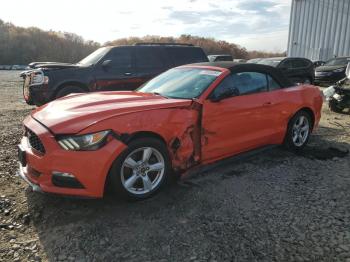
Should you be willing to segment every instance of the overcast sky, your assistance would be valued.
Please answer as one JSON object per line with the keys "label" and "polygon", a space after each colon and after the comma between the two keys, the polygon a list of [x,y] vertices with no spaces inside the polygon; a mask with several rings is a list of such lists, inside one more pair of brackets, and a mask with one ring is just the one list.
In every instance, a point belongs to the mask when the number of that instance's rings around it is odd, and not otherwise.
{"label": "overcast sky", "polygon": [[189,34],[199,36],[210,37],[239,44],[249,50],[280,51],[285,51],[287,47],[288,29],[291,0],[161,0],[48,0],[25,1],[21,0],[9,0],[1,2],[0,13],[0,19],[23,27],[35,26],[45,30],[66,31],[78,34],[89,40],[94,40],[102,43],[119,38],[133,36],[157,35],[166,36],[178,36],[182,34]]}

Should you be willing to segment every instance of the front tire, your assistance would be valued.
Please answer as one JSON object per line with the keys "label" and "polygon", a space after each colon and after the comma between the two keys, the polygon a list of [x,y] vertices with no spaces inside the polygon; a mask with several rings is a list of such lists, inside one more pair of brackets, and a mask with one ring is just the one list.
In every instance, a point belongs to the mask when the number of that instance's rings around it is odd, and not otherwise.
{"label": "front tire", "polygon": [[170,160],[168,154],[167,149],[163,142],[154,138],[141,138],[133,141],[129,144],[127,149],[122,152],[113,163],[109,173],[109,185],[112,190],[119,195],[125,198],[135,200],[145,199],[150,197],[159,191],[166,182],[168,178],[171,168]]}
{"label": "front tire", "polygon": [[309,139],[311,133],[312,127],[312,122],[310,114],[304,111],[298,111],[289,122],[287,131],[284,144],[290,150],[295,151],[299,151],[303,149],[306,145]]}

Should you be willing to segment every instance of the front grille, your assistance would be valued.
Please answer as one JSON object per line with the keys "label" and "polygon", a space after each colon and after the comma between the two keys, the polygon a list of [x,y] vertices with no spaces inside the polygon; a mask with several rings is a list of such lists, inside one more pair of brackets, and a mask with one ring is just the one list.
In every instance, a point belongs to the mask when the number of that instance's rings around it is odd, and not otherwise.
{"label": "front grille", "polygon": [[45,148],[40,139],[34,132],[27,128],[26,130],[26,134],[28,138],[30,146],[39,152],[43,154],[45,154]]}

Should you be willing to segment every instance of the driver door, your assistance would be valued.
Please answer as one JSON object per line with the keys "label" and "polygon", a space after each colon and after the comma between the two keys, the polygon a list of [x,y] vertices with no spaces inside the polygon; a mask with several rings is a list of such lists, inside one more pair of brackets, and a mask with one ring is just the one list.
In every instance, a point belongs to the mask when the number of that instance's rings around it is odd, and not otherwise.
{"label": "driver door", "polygon": [[270,108],[271,102],[271,97],[268,91],[267,79],[265,74],[254,72],[243,72],[229,75],[218,85],[210,97],[216,96],[223,92],[229,88],[234,88],[237,95],[237,88],[240,95],[228,97],[217,102],[207,99],[203,105],[202,128],[202,161],[212,161],[255,148],[270,143],[273,132],[270,119],[272,113]]}

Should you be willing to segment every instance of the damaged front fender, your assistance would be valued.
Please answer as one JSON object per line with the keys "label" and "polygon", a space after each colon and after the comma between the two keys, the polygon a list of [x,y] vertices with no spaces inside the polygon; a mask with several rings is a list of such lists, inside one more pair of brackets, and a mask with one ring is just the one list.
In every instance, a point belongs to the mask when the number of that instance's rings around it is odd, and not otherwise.
{"label": "damaged front fender", "polygon": [[173,108],[166,108],[128,114],[108,119],[94,125],[88,130],[84,130],[84,132],[91,132],[94,130],[98,130],[103,126],[113,126],[114,137],[127,145],[134,139],[144,136],[151,136],[161,138],[167,146],[173,169],[177,172],[183,171],[200,163],[201,159],[201,130],[202,104],[196,101],[192,101],[188,106],[184,106]]}

